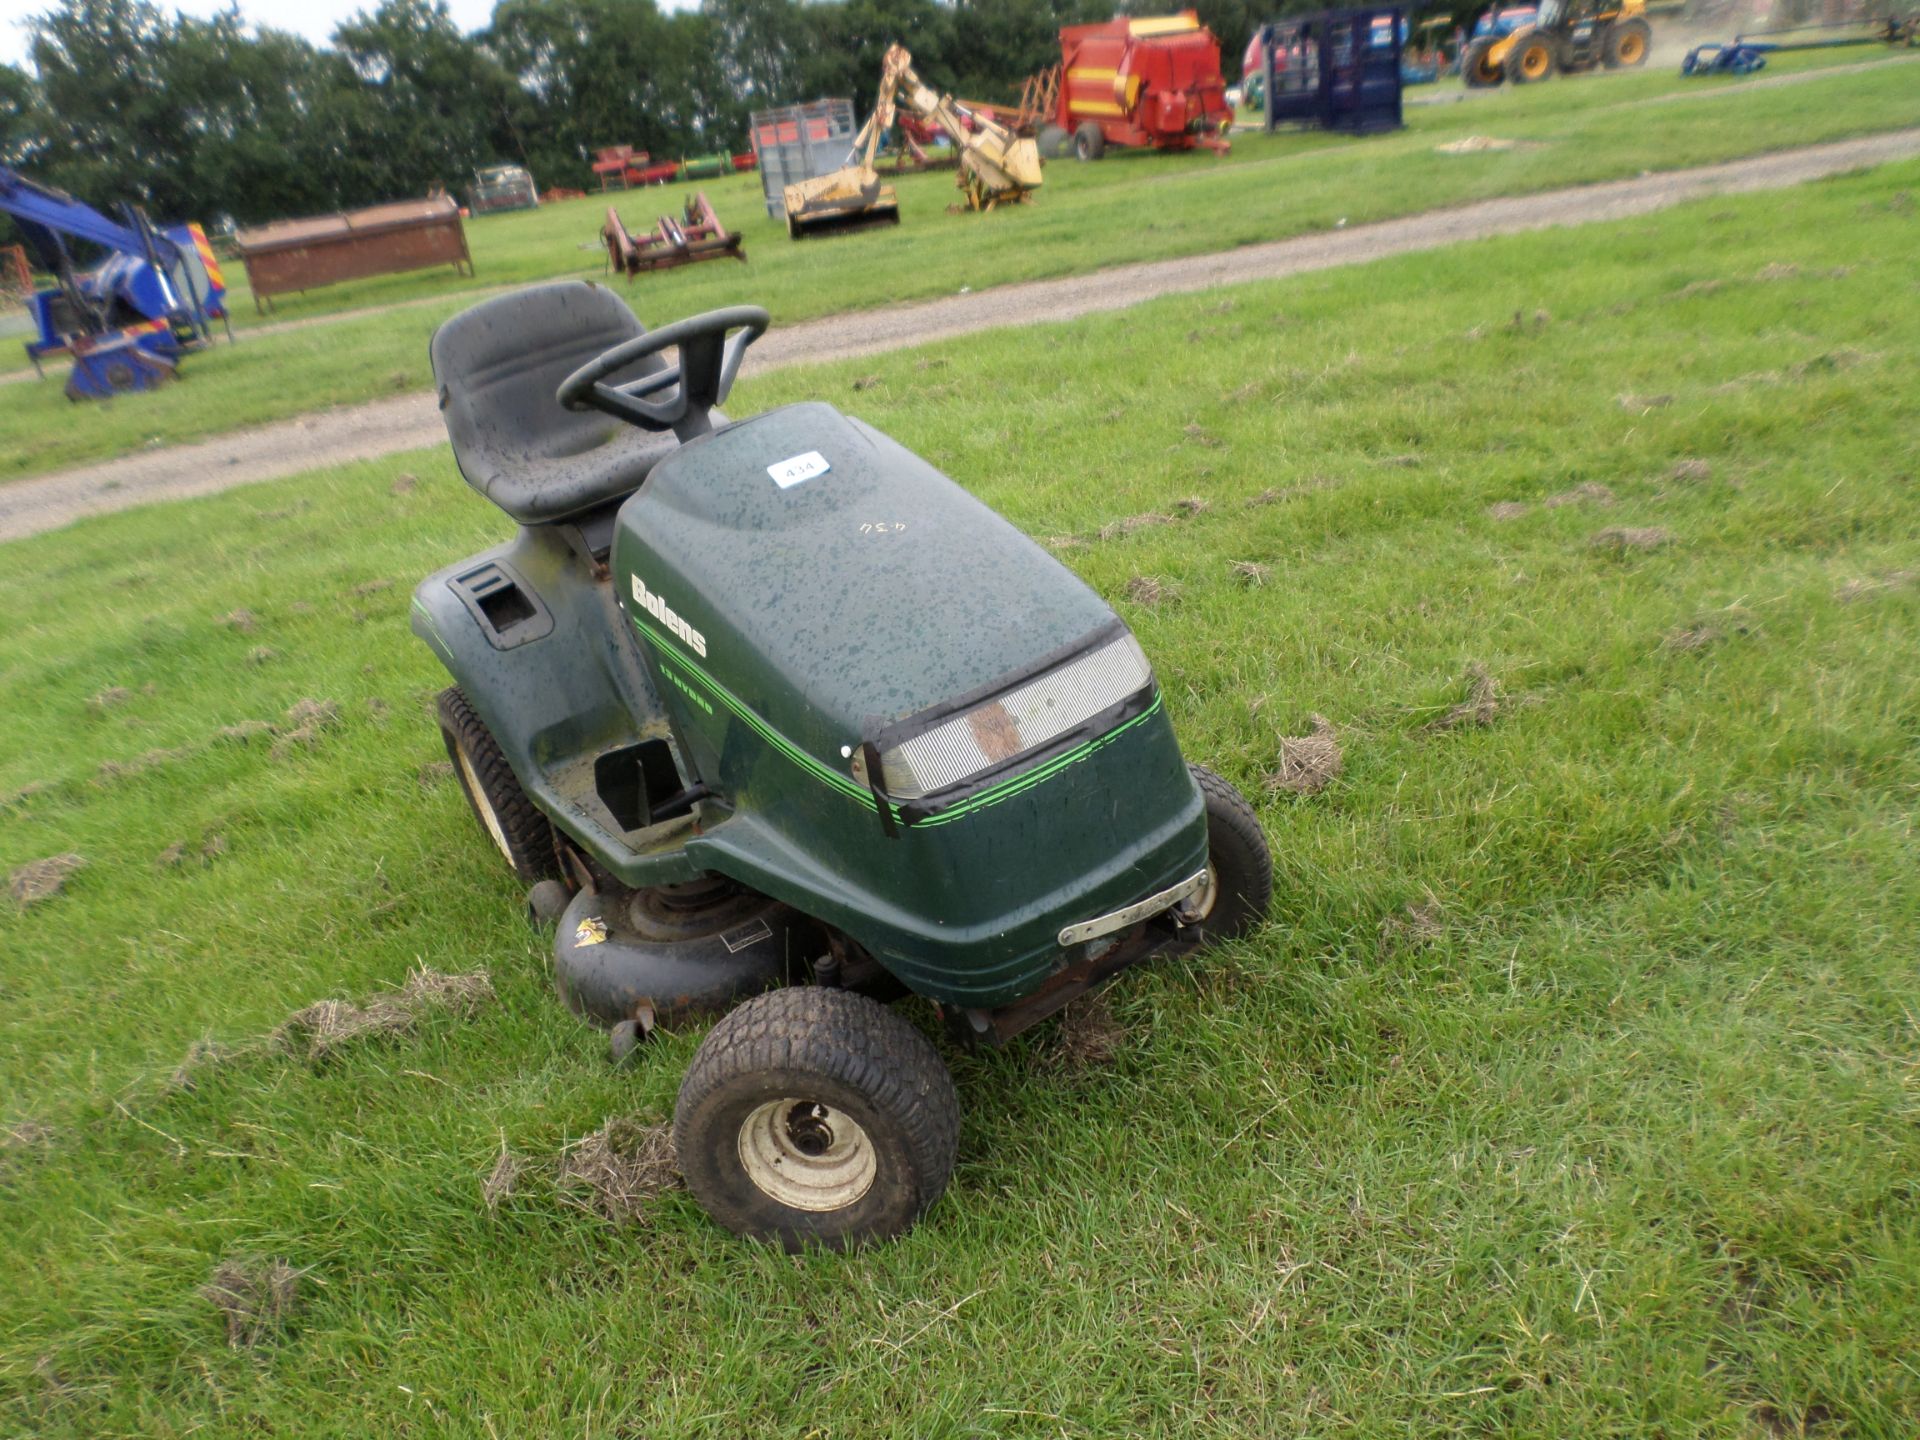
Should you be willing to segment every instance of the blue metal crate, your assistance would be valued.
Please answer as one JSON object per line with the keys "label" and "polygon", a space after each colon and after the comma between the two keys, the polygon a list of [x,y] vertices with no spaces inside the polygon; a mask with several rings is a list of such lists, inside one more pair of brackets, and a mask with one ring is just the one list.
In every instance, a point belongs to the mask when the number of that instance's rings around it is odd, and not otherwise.
{"label": "blue metal crate", "polygon": [[1402,54],[1406,29],[1404,8],[1392,5],[1325,11],[1268,22],[1259,33],[1264,54],[1265,126],[1269,132],[1284,124],[1305,125],[1356,134],[1402,129]]}

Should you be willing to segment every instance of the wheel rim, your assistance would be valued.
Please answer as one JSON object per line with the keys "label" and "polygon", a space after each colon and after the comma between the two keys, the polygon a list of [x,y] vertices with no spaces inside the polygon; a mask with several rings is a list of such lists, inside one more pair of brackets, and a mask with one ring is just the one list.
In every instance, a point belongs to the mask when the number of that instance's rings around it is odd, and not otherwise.
{"label": "wheel rim", "polygon": [[464,785],[485,830],[502,856],[511,864],[513,859],[503,828],[488,798],[463,744],[455,743],[455,756]]}
{"label": "wheel rim", "polygon": [[1548,67],[1548,58],[1543,48],[1530,48],[1523,58],[1522,64],[1523,72],[1530,78],[1538,78],[1543,75]]}
{"label": "wheel rim", "polygon": [[1644,53],[1644,40],[1636,33],[1629,33],[1621,38],[1618,48],[1619,57],[1623,63],[1630,64],[1638,63]]}
{"label": "wheel rim", "polygon": [[856,1203],[870,1190],[878,1169],[874,1150],[865,1130],[849,1115],[815,1101],[786,1096],[757,1106],[744,1120],[738,1134],[738,1154],[748,1179],[767,1197],[790,1208],[815,1213],[841,1210]]}

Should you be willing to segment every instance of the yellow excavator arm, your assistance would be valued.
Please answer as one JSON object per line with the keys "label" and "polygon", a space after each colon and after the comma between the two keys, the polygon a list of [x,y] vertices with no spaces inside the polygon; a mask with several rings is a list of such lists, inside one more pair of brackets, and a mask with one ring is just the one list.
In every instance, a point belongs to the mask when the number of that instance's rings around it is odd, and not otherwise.
{"label": "yellow excavator arm", "polygon": [[960,158],[961,184],[973,209],[991,209],[995,204],[1019,202],[1044,182],[1036,141],[1020,138],[985,115],[969,111],[964,118],[950,95],[934,93],[912,69],[910,53],[897,43],[888,48],[883,63],[882,106],[875,111],[876,120],[885,108],[889,125],[895,99],[922,122],[938,126],[952,141]]}
{"label": "yellow excavator arm", "polygon": [[881,183],[875,164],[880,141],[894,125],[898,107],[946,133],[959,156],[959,184],[973,210],[989,210],[998,204],[1022,201],[1043,182],[1036,141],[1021,138],[983,115],[961,112],[950,96],[933,92],[913,70],[911,53],[896,43],[885,52],[876,106],[854,141],[848,164],[833,172],[786,186],[782,192],[791,235],[812,229],[898,220],[894,189]]}

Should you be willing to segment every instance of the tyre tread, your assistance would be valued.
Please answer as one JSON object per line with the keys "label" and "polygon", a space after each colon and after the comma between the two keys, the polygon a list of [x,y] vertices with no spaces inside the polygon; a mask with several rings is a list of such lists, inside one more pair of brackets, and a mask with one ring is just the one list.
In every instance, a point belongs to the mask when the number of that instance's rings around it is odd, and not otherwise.
{"label": "tyre tread", "polygon": [[437,714],[456,769],[456,782],[465,785],[452,750],[456,742],[465,749],[513,855],[513,870],[527,884],[561,877],[551,823],[527,796],[493,736],[459,686],[444,689],[437,698]]}
{"label": "tyre tread", "polygon": [[960,1111],[952,1079],[930,1040],[903,1017],[876,1001],[850,991],[797,985],[760,995],[735,1008],[716,1025],[698,1050],[683,1079],[675,1108],[675,1141],[683,1157],[695,1153],[699,1141],[690,1129],[705,1104],[734,1079],[774,1071],[800,1071],[823,1075],[855,1089],[897,1123],[913,1158],[917,1181],[914,1207],[906,1223],[914,1221],[943,1193],[957,1157]]}

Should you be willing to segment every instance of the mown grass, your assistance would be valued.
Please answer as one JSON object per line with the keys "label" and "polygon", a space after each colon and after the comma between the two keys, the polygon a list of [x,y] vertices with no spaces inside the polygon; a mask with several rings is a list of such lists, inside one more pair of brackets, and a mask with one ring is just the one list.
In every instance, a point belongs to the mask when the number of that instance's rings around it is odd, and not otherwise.
{"label": "mown grass", "polygon": [[[1778,194],[1709,202],[1625,224],[1514,238],[941,347],[869,363],[782,374],[742,387],[738,410],[824,394],[935,458],[1115,600],[1153,656],[1187,748],[1256,798],[1277,859],[1275,922],[1251,942],[1117,985],[1118,1053],[1075,1068],[1050,1028],[995,1054],[951,1054],[966,1111],[956,1183],[920,1230],[885,1250],[791,1259],[725,1239],[678,1193],[619,1230],[560,1203],[551,1157],[612,1113],[664,1118],[696,1035],[671,1038],[629,1076],[551,998],[546,952],[449,783],[432,775],[434,665],[404,629],[411,578],[502,532],[440,451],[113,517],[5,547],[0,652],[12,741],[0,757],[0,821],[0,865],[73,850],[88,862],[54,900],[0,918],[6,1234],[0,1245],[0,1416],[18,1433],[1081,1435],[1905,1435],[1920,1404],[1914,974],[1920,501],[1902,396],[1915,388],[1920,164]],[[492,972],[495,1004],[307,1063],[257,1049],[170,1087],[170,1071],[202,1036],[242,1048],[314,998],[382,994],[416,966]],[[239,1352],[198,1287],[228,1255],[279,1257],[306,1272],[299,1309]],[[1339,731],[1345,771],[1317,796],[1267,793],[1261,777],[1317,711]],[[339,704],[340,723],[284,757],[215,734],[313,697]],[[1478,663],[1504,692],[1489,725],[1438,728]],[[503,1143],[534,1165],[493,1216],[478,1186]],[[1666,532],[1654,549],[1594,543],[1607,528]],[[1181,517],[1102,540],[1101,528],[1143,513]],[[1163,583],[1157,605],[1126,598],[1136,576]],[[1546,503],[1584,484],[1613,496]]]}
{"label": "mown grass", "polygon": [[[737,176],[708,187],[721,214],[747,236],[748,265],[715,262],[640,278],[625,293],[652,323],[749,298],[768,307],[780,323],[1170,256],[1197,254],[1469,201],[1696,165],[1802,144],[1920,124],[1920,70],[1899,59],[1872,69],[1779,88],[1740,88],[1739,81],[1682,80],[1671,72],[1595,75],[1409,109],[1405,133],[1365,141],[1303,134],[1237,136],[1232,156],[1115,154],[1099,165],[1053,164],[1038,202],[987,217],[947,214],[953,177],[943,173],[901,178],[902,227],[795,245],[761,207],[757,175]],[[350,307],[335,324],[251,338],[188,359],[180,385],[108,406],[72,407],[54,383],[0,387],[0,480],[428,386],[427,339],[442,321],[470,302],[476,288],[604,273],[597,238],[607,199],[598,197],[470,223],[477,273],[470,283],[443,271],[396,276],[285,299],[278,318],[303,319]],[[613,196],[628,225],[642,229],[684,200],[684,186]],[[1536,142],[1538,148],[1447,156],[1433,148],[1453,138],[1484,133]],[[445,301],[381,314],[352,314],[353,309],[438,295]]]}

